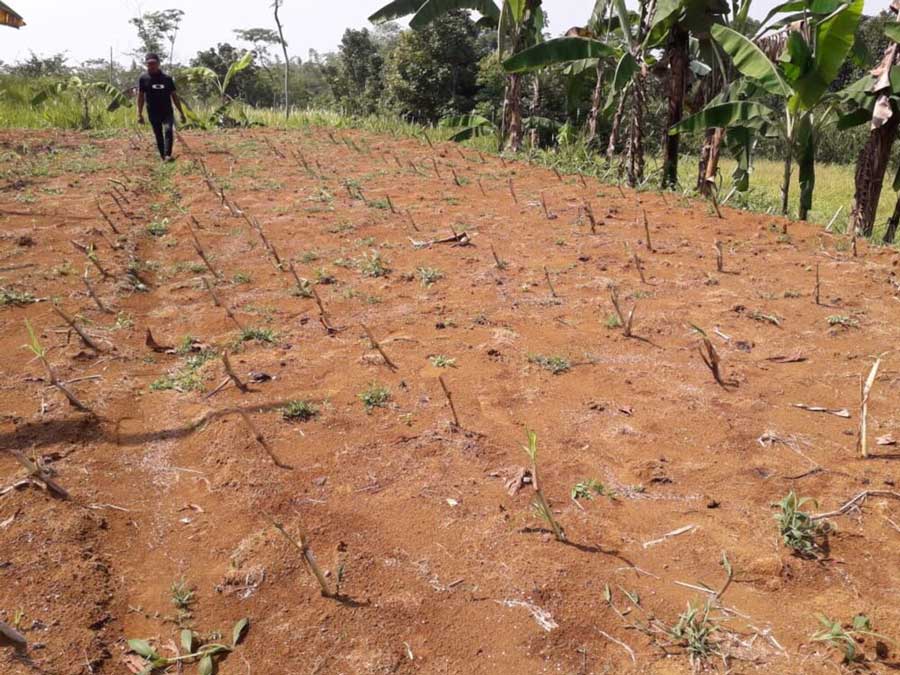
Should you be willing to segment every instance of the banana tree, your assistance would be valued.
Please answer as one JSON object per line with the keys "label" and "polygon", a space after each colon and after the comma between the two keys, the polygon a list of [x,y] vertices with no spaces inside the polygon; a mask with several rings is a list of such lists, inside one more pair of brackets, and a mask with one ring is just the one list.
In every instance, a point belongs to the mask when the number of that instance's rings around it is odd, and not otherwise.
{"label": "banana tree", "polygon": [[[897,65],[900,55],[900,23],[886,25],[884,32],[891,41],[885,50],[881,61],[872,72],[846,88],[841,94],[847,111],[838,122],[838,129],[846,129],[862,124],[868,124],[870,128],[869,136],[857,159],[855,178],[855,188],[850,217],[850,230],[869,237],[873,234],[876,214],[891,150],[900,128],[900,69]],[[885,243],[893,243],[900,219],[900,193],[898,200],[884,236]],[[900,171],[893,180],[893,190],[900,191]],[[900,15],[892,2],[891,9],[900,21]]]}
{"label": "banana tree", "polygon": [[[482,14],[482,24],[497,27],[497,51],[501,59],[515,53],[540,41],[544,25],[542,0],[503,0],[500,8],[491,0],[395,0],[368,17],[371,22],[380,23],[411,15],[410,27],[417,31],[449,11],[459,9],[472,9]],[[506,149],[516,151],[521,147],[523,132],[521,104],[521,75],[512,73],[507,75],[507,80],[503,106],[503,144]]]}
{"label": "banana tree", "polygon": [[77,76],[73,76],[67,79],[43,88],[31,98],[30,104],[33,108],[40,106],[51,100],[64,97],[66,93],[73,95],[77,101],[81,115],[78,125],[83,131],[92,128],[91,109],[91,104],[96,94],[102,94],[106,100],[106,112],[112,112],[122,107],[130,105],[130,100],[115,87],[107,82],[85,82]]}
{"label": "banana tree", "polygon": [[197,83],[202,82],[212,85],[219,98],[219,106],[205,119],[201,118],[190,106],[186,106],[186,115],[192,124],[204,128],[211,126],[227,126],[228,121],[227,110],[233,99],[228,92],[230,86],[235,76],[242,71],[251,66],[254,60],[254,52],[246,51],[242,56],[230,65],[224,77],[220,79],[217,73],[210,68],[202,66],[189,68],[184,71],[184,75],[188,82]]}
{"label": "banana tree", "polygon": [[18,29],[26,24],[22,17],[6,4],[0,1],[0,26],[7,26]]}
{"label": "banana tree", "polygon": [[[714,24],[709,31],[718,46],[730,57],[733,67],[747,79],[740,82],[739,92],[729,92],[703,110],[669,129],[670,134],[701,131],[711,128],[741,129],[748,139],[757,133],[780,139],[784,147],[784,171],[781,189],[783,214],[788,214],[790,182],[794,158],[798,161],[800,194],[799,217],[805,220],[811,207],[815,181],[815,154],[818,137],[834,103],[830,101],[824,113],[817,110],[825,101],[828,90],[854,45],[855,34],[862,12],[863,0],[840,3],[835,0],[794,0],[775,7],[766,19],[762,32],[770,30],[774,25],[766,25],[775,14],[786,13],[773,27],[785,26],[776,35],[781,48],[779,56],[774,60],[752,39],[727,26]],[[780,102],[776,109],[766,104],[773,97]]]}

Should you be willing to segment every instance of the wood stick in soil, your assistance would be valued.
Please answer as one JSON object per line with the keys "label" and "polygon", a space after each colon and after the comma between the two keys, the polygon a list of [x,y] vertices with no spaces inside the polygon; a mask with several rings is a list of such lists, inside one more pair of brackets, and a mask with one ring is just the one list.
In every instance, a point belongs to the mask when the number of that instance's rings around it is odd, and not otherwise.
{"label": "wood stick in soil", "polygon": [[93,246],[84,246],[75,241],[71,241],[73,247],[82,252],[86,257],[94,266],[96,268],[103,278],[111,278],[112,276],[100,263]]}
{"label": "wood stick in soil", "polygon": [[461,427],[451,392],[446,383],[442,375],[438,378],[452,413],[453,420],[452,420],[454,428],[461,428]]}
{"label": "wood stick in soil", "polygon": [[387,355],[379,342],[375,338],[366,324],[360,324],[364,330],[372,347],[379,353],[384,360],[386,365],[392,370],[396,371],[398,368]]}
{"label": "wood stick in soil", "polygon": [[78,411],[94,415],[94,413],[92,409],[80,402],[68,388],[60,382],[50,364],[44,356],[39,356],[39,359],[44,367],[51,385],[61,392],[66,398],[71,406]]}
{"label": "wood stick in soil", "polygon": [[89,348],[99,353],[103,350],[76,324],[74,320],[65,313],[55,302],[52,307],[58,316],[60,316],[69,327],[76,332],[84,344]]}
{"label": "wood stick in soil", "polygon": [[820,266],[818,262],[816,265],[816,271],[814,293],[814,301],[816,305],[820,305],[821,303],[820,293],[821,289],[820,270]]}
{"label": "wood stick in soil", "polygon": [[50,472],[42,468],[18,450],[11,448],[4,448],[10,454],[25,468],[28,473],[29,477],[39,480],[45,484],[49,490],[62,499],[69,499],[70,495],[64,488],[51,477]]}
{"label": "wood stick in soil", "polygon": [[551,292],[551,296],[554,298],[558,298],[558,296],[551,280],[549,272],[546,266],[543,267],[546,281]]}
{"label": "wood stick in soil", "polygon": [[442,178],[441,172],[440,172],[436,158],[432,156],[432,161],[434,169],[435,172],[438,178]]}
{"label": "wood stick in soil", "polygon": [[641,282],[645,284],[647,283],[641,259],[638,257],[636,250],[632,254],[634,263],[639,275]]}
{"label": "wood stick in soil", "polygon": [[868,412],[868,404],[870,395],[881,364],[881,358],[877,358],[866,379],[861,385],[860,417],[857,444],[857,450],[860,454],[862,458],[868,458],[869,454],[868,449],[868,424],[867,420]]}
{"label": "wood stick in soil", "polygon": [[714,246],[716,253],[716,266],[717,272],[721,273],[724,272],[724,250],[722,242],[716,239]]}
{"label": "wood stick in soil", "polygon": [[723,216],[720,210],[715,192],[715,189],[709,191],[709,198],[711,202],[716,214],[719,219],[723,219]]}
{"label": "wood stick in soil", "polygon": [[707,336],[701,332],[702,346],[697,347],[703,361],[712,374],[717,384],[724,388],[728,387],[722,376],[719,356],[715,348]]}
{"label": "wood stick in soil", "polygon": [[132,214],[125,209],[124,206],[114,192],[107,192],[122,213],[123,216],[133,222],[134,218]]}
{"label": "wood stick in soil", "polygon": [[245,383],[243,383],[233,369],[229,359],[228,352],[223,350],[222,356],[222,360],[224,368],[228,377],[242,393],[246,393],[250,390]]}
{"label": "wood stick in soil", "polygon": [[205,276],[201,278],[204,286],[210,295],[213,301],[214,307],[222,307],[221,303],[215,291],[207,278]]}
{"label": "wood stick in soil", "polygon": [[[207,256],[204,249],[197,236],[194,227],[188,222],[188,228],[192,237],[192,242],[196,252],[208,270],[213,276],[214,278],[218,278],[221,276],[217,270],[213,266]],[[199,224],[192,214],[190,217],[190,221],[199,228]]]}
{"label": "wood stick in soil", "polygon": [[563,182],[563,178],[561,174],[557,168],[556,167],[552,167],[552,169],[559,182]]}
{"label": "wood stick in soil", "polygon": [[273,526],[296,548],[300,551],[305,563],[313,574],[319,584],[322,596],[327,597],[336,597],[329,588],[325,577],[318,565],[310,547],[305,533],[301,531],[300,538],[300,542],[295,541],[287,532],[284,527],[269,516],[266,516]]}
{"label": "wood stick in soil", "polygon": [[417,225],[415,221],[411,212],[410,211],[406,211],[407,216],[410,223],[414,230],[414,231],[419,232],[420,230]]}
{"label": "wood stick in soil", "polygon": [[499,257],[492,243],[490,245],[490,249],[497,268],[502,270],[507,266],[505,262]]}
{"label": "wood stick in soil", "polygon": [[583,174],[579,173],[578,176],[582,187],[586,189],[588,187],[585,179]]}
{"label": "wood stick in soil", "polygon": [[98,210],[101,215],[114,234],[118,235],[121,234],[113,221],[103,208],[98,197],[96,204]]}
{"label": "wood stick in soil", "polygon": [[325,309],[322,301],[314,285],[310,287],[319,310],[319,319],[328,334],[331,335],[340,332],[331,324],[329,316]]}
{"label": "wood stick in soil", "polygon": [[646,210],[642,208],[641,210],[642,214],[643,225],[645,232],[645,244],[648,251],[652,253],[654,249],[652,244],[651,235],[649,224],[646,212]]}
{"label": "wood stick in soil", "polygon": [[264,437],[257,429],[245,411],[239,411],[240,416],[253,435],[255,440],[266,452],[270,457],[276,466],[283,469],[292,470],[292,466],[283,463],[276,455],[273,450]]}
{"label": "wood stick in soil", "polygon": [[462,187],[462,184],[458,175],[453,167],[451,167],[451,170],[456,186],[461,187]]}
{"label": "wood stick in soil", "polygon": [[102,313],[108,314],[112,314],[113,312],[105,306],[95,292],[89,280],[88,268],[86,267],[84,271],[84,275],[82,277],[83,284],[84,284],[89,295]]}
{"label": "wood stick in soil", "polygon": [[584,210],[589,222],[590,228],[592,234],[596,234],[596,219],[591,206],[589,202],[585,201],[583,206]]}
{"label": "wood stick in soil", "polygon": [[27,640],[23,635],[7,624],[1,621],[0,622],[0,635],[8,641],[13,643],[17,649],[22,650],[27,647]]}
{"label": "wood stick in soil", "polygon": [[391,198],[390,195],[386,195],[386,200],[392,214],[397,214],[397,212],[395,208]]}
{"label": "wood stick in soil", "polygon": [[518,204],[518,199],[514,187],[513,179],[509,177],[508,181],[508,185],[510,193],[515,203]]}
{"label": "wood stick in soil", "polygon": [[480,178],[477,178],[477,183],[483,196],[487,197],[486,191]]}

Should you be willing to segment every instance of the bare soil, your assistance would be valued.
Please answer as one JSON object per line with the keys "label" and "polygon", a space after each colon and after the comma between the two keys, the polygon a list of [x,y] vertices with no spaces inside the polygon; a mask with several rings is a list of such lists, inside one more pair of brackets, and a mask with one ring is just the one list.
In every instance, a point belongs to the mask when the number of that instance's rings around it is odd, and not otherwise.
{"label": "bare soil", "polygon": [[[71,498],[55,498],[8,453],[0,454],[0,619],[18,627],[30,644],[23,654],[0,642],[0,671],[7,673],[125,673],[140,670],[125,640],[147,638],[163,655],[174,656],[180,628],[191,627],[207,640],[246,616],[252,622],[243,642],[217,664],[219,673],[688,673],[695,668],[740,673],[825,673],[843,670],[839,650],[811,640],[821,613],[847,624],[860,612],[888,639],[900,633],[900,466],[900,383],[900,257],[895,250],[858,245],[799,222],[723,209],[723,220],[703,201],[629,191],[454,147],[345,130],[297,132],[254,130],[185,134],[177,163],[158,165],[149,138],[7,131],[0,135],[0,284],[9,298],[38,300],[0,307],[0,446],[40,461]],[[880,492],[829,521],[832,530],[814,558],[794,556],[780,539],[772,505],[792,490],[818,501],[803,506],[810,514],[833,511],[864,490]],[[568,539],[559,543],[531,507],[532,485],[506,485],[526,467],[526,429],[537,432],[541,487]],[[688,607],[711,603],[711,657],[693,663],[685,643],[663,633]],[[271,525],[270,516],[298,541],[303,531],[331,589],[341,574],[340,598],[323,597],[297,549]],[[95,416],[73,410],[29,351],[25,319],[34,326],[56,375]],[[886,673],[900,668],[897,644],[869,636],[856,667]],[[869,403],[868,460],[857,452],[861,379],[886,351]],[[291,273],[277,269],[252,219],[282,260],[317,289],[333,331],[325,330],[315,299],[299,293]],[[718,353],[726,388],[717,384],[698,353],[701,340],[692,325],[703,328]],[[611,321],[610,284],[616,285],[625,314],[636,304],[631,338]],[[281,408],[297,399],[314,403],[319,415],[307,421],[285,420]],[[232,384],[208,397],[226,378],[221,359],[197,354],[225,350],[247,393]],[[54,299],[102,349],[89,349],[51,308]],[[203,181],[200,157],[235,208],[249,217],[232,214]],[[376,383],[390,393],[383,407],[366,408],[359,395]],[[196,236],[220,277],[214,280],[193,247],[188,216],[197,218]],[[174,606],[171,587],[181,580],[195,592],[185,611]],[[572,488],[593,479],[606,493],[575,501]],[[80,279],[86,266],[99,299],[112,313],[101,313]],[[105,277],[72,242],[93,248]],[[365,324],[398,370],[371,346]],[[145,344],[148,328],[157,344],[175,353],[155,352]],[[451,390],[459,428],[437,378]],[[723,243],[724,271],[716,271],[716,241]],[[733,568],[733,581],[717,600],[727,578],[723,553]],[[202,284],[203,275],[214,284],[219,308]],[[653,249],[647,247],[641,211],[646,213]],[[468,241],[423,245],[455,234]],[[261,331],[241,343],[239,327]],[[120,235],[99,216],[98,199]],[[820,305],[812,296],[819,267]]]}

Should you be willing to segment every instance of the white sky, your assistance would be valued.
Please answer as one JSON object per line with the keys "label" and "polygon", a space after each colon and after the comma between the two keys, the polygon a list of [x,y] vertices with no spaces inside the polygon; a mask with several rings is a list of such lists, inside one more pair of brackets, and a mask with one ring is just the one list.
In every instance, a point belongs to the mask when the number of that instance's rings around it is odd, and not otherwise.
{"label": "white sky", "polygon": [[[233,28],[275,27],[270,8],[271,0],[68,0],[4,0],[23,16],[28,24],[19,31],[0,27],[0,60],[8,63],[28,57],[30,51],[44,55],[65,51],[72,64],[91,58],[108,58],[111,47],[117,60],[127,60],[126,55],[138,45],[134,29],[127,21],[141,12],[180,7],[185,13],[175,49],[175,60],[185,60],[199,50],[227,41],[234,43]],[[281,14],[291,55],[306,59],[310,48],[323,53],[335,49],[345,28],[366,26],[366,18],[388,0],[286,0]],[[558,34],[575,25],[583,25],[593,4],[592,0],[547,0],[544,5],[548,12],[553,33]],[[760,18],[778,0],[755,0],[751,14]],[[888,1],[866,0],[866,13],[873,13],[888,5]]]}

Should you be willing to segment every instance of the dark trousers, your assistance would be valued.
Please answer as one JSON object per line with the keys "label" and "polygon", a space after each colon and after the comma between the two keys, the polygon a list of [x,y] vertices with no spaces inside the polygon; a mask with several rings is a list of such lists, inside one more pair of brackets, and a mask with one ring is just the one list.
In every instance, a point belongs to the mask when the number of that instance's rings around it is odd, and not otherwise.
{"label": "dark trousers", "polygon": [[174,114],[169,114],[159,118],[150,117],[150,121],[155,137],[160,156],[164,159],[171,156],[174,143]]}

